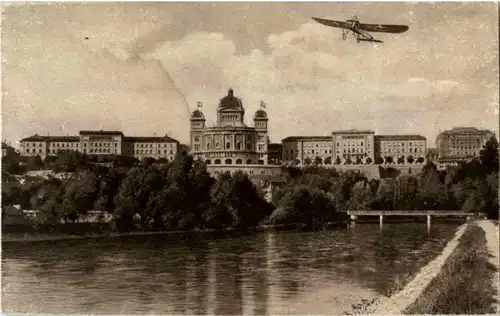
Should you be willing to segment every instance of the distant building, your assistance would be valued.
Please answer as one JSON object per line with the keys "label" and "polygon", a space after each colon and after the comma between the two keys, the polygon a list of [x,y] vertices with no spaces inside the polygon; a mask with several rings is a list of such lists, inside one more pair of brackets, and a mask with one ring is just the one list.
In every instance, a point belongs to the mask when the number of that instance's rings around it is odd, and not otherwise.
{"label": "distant building", "polygon": [[251,176],[256,174],[265,175],[281,175],[281,166],[274,166],[262,167],[268,164],[268,120],[267,113],[261,109],[256,112],[253,118],[254,127],[245,126],[244,119],[245,110],[241,99],[234,96],[233,90],[229,89],[228,94],[220,100],[217,109],[217,123],[213,126],[207,126],[204,114],[199,110],[193,111],[191,115],[190,146],[190,152],[195,159],[201,159],[206,163],[208,171],[214,175],[227,171],[234,172],[240,170]]}
{"label": "distant building", "polygon": [[393,163],[400,164],[413,163],[420,159],[423,164],[426,157],[426,138],[419,135],[377,135],[375,138],[375,147],[376,157],[379,157],[383,159],[385,163],[392,161]]}
{"label": "distant building", "polygon": [[438,153],[438,164],[456,164],[462,161],[467,161],[479,157],[481,151],[486,143],[495,134],[489,130],[480,130],[474,127],[456,127],[449,130],[447,130],[439,134],[436,139],[436,145]]}
{"label": "distant building", "polygon": [[48,156],[55,155],[60,151],[68,150],[80,152],[87,155],[121,155],[134,157],[140,160],[147,157],[156,158],[154,159],[164,158],[170,161],[173,160],[179,149],[179,142],[176,140],[167,136],[159,137],[125,137],[121,131],[102,131],[80,131],[78,136],[41,136],[37,134],[21,140],[21,155],[26,156],[39,156],[43,159]]}
{"label": "distant building", "polygon": [[375,147],[374,143],[375,132],[370,130],[347,130],[343,131],[336,131],[332,132],[332,139],[333,159],[334,163],[340,163],[344,164],[349,162],[349,160],[353,163],[360,162],[364,164],[369,164],[374,163],[375,151]]}
{"label": "distant building", "polygon": [[282,144],[278,143],[270,143],[268,146],[268,164],[281,164],[282,158]]}
{"label": "distant building", "polygon": [[286,164],[305,165],[310,163],[331,164],[332,154],[332,136],[291,136],[282,140],[282,163]]}

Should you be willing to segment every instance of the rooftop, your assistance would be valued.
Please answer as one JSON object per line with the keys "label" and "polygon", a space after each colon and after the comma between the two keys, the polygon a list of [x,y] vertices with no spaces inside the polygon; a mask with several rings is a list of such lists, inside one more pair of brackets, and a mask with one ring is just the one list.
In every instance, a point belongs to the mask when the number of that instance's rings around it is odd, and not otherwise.
{"label": "rooftop", "polygon": [[130,142],[157,142],[174,143],[178,143],[180,142],[172,138],[167,135],[159,137],[153,136],[154,137],[146,136],[130,136],[124,137],[124,140]]}
{"label": "rooftop", "polygon": [[95,135],[122,135],[123,137],[123,132],[121,131],[106,131],[102,130],[96,131],[91,131],[85,130],[78,133],[81,135],[86,135],[90,134]]}
{"label": "rooftop", "polygon": [[375,138],[381,140],[424,140],[425,142],[426,138],[420,135],[376,135]]}
{"label": "rooftop", "polygon": [[282,139],[282,142],[301,141],[332,141],[332,137],[330,136],[291,136],[284,139]]}
{"label": "rooftop", "polygon": [[36,134],[20,140],[22,141],[20,142],[26,141],[30,141],[49,142],[75,142],[79,141],[79,137],[77,136],[41,136],[37,134]]}
{"label": "rooftop", "polygon": [[352,129],[348,130],[344,130],[334,131],[332,133],[333,135],[338,134],[374,134],[375,132],[371,130],[363,130]]}

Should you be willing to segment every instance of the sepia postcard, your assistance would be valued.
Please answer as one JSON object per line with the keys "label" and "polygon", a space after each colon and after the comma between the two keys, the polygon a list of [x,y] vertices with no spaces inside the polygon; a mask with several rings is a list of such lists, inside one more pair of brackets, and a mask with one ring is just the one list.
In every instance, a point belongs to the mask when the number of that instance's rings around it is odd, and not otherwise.
{"label": "sepia postcard", "polygon": [[96,2],[3,2],[1,6],[1,248],[1,310],[4,314],[131,315],[304,315],[499,314],[499,204],[498,200],[499,74],[499,3],[487,2]]}

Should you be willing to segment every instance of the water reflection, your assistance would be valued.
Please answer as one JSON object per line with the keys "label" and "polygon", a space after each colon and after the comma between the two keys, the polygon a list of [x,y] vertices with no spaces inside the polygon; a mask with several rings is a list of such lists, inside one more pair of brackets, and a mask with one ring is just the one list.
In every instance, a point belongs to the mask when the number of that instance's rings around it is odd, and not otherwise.
{"label": "water reflection", "polygon": [[360,224],[347,230],[314,232],[269,232],[243,236],[202,238],[194,236],[176,240],[165,236],[96,240],[84,240],[22,245],[5,244],[3,248],[2,301],[5,312],[60,313],[151,314],[208,314],[229,315],[252,314],[325,314],[338,313],[363,299],[369,299],[377,293],[386,294],[399,287],[403,276],[423,265],[427,254],[437,255],[456,229],[458,225],[434,224],[431,236],[427,237],[425,224],[396,224],[384,223],[384,233],[380,235],[378,224]]}

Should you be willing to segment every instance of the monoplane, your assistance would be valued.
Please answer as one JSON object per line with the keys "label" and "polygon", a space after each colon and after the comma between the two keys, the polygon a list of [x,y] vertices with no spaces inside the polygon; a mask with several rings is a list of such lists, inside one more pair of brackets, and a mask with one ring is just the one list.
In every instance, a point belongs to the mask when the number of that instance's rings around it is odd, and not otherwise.
{"label": "monoplane", "polygon": [[346,40],[348,34],[352,33],[357,40],[357,42],[362,42],[360,41],[383,43],[382,41],[374,38],[369,32],[401,33],[406,31],[410,28],[405,25],[374,24],[366,24],[360,23],[356,17],[350,20],[342,21],[331,20],[313,17],[312,19],[324,25],[332,27],[342,28],[342,36],[343,40]]}

